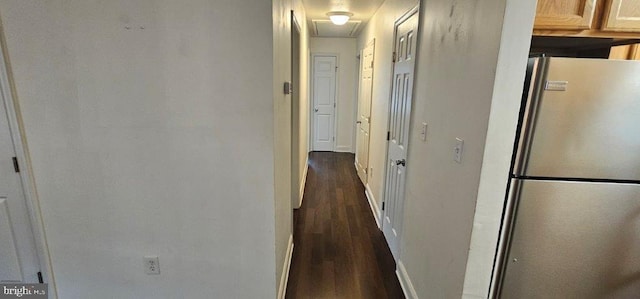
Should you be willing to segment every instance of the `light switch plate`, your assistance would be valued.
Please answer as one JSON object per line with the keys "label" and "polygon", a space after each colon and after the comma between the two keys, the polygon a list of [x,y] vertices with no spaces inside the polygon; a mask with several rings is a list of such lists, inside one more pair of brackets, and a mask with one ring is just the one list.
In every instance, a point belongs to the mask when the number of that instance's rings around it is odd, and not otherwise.
{"label": "light switch plate", "polygon": [[427,123],[423,122],[422,124],[420,136],[422,141],[426,141],[427,131]]}
{"label": "light switch plate", "polygon": [[462,163],[463,148],[464,144],[464,140],[460,139],[461,138],[456,138],[456,145],[454,148],[454,160],[458,163]]}

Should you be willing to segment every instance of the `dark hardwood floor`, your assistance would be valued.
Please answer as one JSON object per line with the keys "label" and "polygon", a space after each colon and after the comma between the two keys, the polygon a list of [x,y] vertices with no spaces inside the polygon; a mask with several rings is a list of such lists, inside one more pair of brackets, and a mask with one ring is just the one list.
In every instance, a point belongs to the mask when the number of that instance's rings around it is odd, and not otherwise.
{"label": "dark hardwood floor", "polygon": [[355,171],[353,154],[326,152],[311,152],[308,174],[302,207],[294,212],[294,250],[286,294],[287,298],[404,298],[400,285],[395,274],[395,263],[381,231],[377,228],[364,192],[364,188]]}

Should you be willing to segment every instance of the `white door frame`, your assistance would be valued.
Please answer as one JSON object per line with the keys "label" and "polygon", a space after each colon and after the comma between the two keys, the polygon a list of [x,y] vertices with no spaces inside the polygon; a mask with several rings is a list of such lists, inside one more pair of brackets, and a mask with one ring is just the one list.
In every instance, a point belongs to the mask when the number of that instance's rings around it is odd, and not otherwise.
{"label": "white door frame", "polygon": [[356,72],[356,79],[357,83],[356,85],[355,100],[353,106],[353,117],[354,121],[352,129],[353,131],[351,145],[352,143],[351,149],[351,153],[356,153],[357,134],[357,123],[356,123],[358,116],[358,108],[361,88],[360,84],[361,70],[361,63],[362,51],[358,50],[355,68]]}
{"label": "white door frame", "polygon": [[300,139],[300,101],[302,97],[300,93],[301,79],[300,69],[301,55],[301,27],[294,11],[292,9],[291,14],[291,64],[292,68],[291,73],[291,82],[292,86],[291,99],[292,116],[291,139],[291,189],[292,197],[291,205],[293,209],[299,208],[301,204],[300,191],[301,186],[300,159],[300,144],[303,142]]}
{"label": "white door frame", "polygon": [[[309,87],[311,98],[310,96],[309,115],[310,115],[309,120],[310,123],[309,128],[309,141],[310,151],[314,151],[313,145],[315,129],[315,118],[314,105],[315,101],[314,94],[314,81],[315,71],[314,67],[315,61],[315,57],[319,56],[324,57],[330,56],[336,58],[336,66],[339,71],[340,65],[340,58],[338,53],[326,52],[312,52],[310,55],[310,73],[309,80],[310,82]],[[333,135],[335,139],[332,150],[334,152],[336,151],[337,143],[337,122],[339,110],[338,109],[339,80],[339,73],[340,72],[336,71],[335,76],[335,94],[335,102],[333,126]]]}
{"label": "white door frame", "polygon": [[24,127],[18,112],[19,108],[14,96],[6,56],[4,52],[5,46],[2,40],[2,49],[0,49],[0,94],[2,98],[2,103],[6,107],[9,128],[20,170],[19,174],[21,179],[23,192],[33,231],[37,253],[44,282],[50,284],[49,294],[51,299],[57,299],[57,292],[50,259],[38,197],[32,173],[31,162],[27,154],[28,150],[27,145],[23,138],[24,132]]}
{"label": "white door frame", "polygon": [[[392,38],[393,43],[392,52],[395,51],[398,25],[407,20],[415,14],[420,14],[420,3],[405,13],[394,22],[393,39]],[[383,206],[384,208],[386,197],[385,197],[387,186],[387,177],[389,169],[387,161],[389,157],[389,140],[387,140],[385,144],[385,152],[384,159],[385,163],[384,172],[384,180],[382,188],[383,199]],[[389,107],[387,114],[388,115],[387,122],[387,132],[390,132],[391,128],[390,117],[392,109],[390,103],[393,96],[394,72],[394,67],[392,66],[390,77],[391,86],[388,97]],[[420,40],[420,36],[419,32],[416,36],[416,62],[414,62],[417,66],[419,44]],[[382,209],[380,217],[380,230],[384,230],[384,223],[385,211]],[[400,247],[402,243],[403,231],[401,224],[398,234],[398,246]],[[414,83],[411,90],[413,96],[415,93],[416,80]],[[418,29],[422,21],[422,20],[419,15],[418,20]],[[410,145],[407,139],[407,153]],[[394,260],[397,262],[399,258],[394,255]],[[414,77],[416,72],[414,67]],[[404,225],[404,216],[402,222]],[[404,196],[406,199],[406,191]],[[400,252],[403,249],[399,248]],[[412,95],[412,101],[414,100]],[[403,186],[404,189],[407,186]],[[405,181],[406,183],[406,176]]]}
{"label": "white door frame", "polygon": [[359,116],[359,106],[362,90],[362,83],[361,76],[362,78],[363,58],[364,48],[359,50],[358,49],[357,60],[358,64],[357,69],[357,88],[355,105],[354,110],[355,111],[354,115],[354,119],[356,123],[354,127],[354,140],[352,141],[353,147],[352,149],[356,157],[354,160],[354,165],[357,172],[358,167],[357,162],[357,143],[358,123],[357,123]]}

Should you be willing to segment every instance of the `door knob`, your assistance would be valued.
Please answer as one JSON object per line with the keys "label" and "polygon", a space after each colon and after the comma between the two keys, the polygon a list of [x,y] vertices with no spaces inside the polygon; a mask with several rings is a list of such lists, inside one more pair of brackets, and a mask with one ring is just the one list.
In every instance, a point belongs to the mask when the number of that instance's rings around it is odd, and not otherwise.
{"label": "door knob", "polygon": [[318,112],[318,108],[315,108],[314,111],[317,112]]}
{"label": "door knob", "polygon": [[406,160],[404,159],[400,159],[402,160],[396,160],[396,165],[399,165],[406,166]]}
{"label": "door knob", "polygon": [[361,124],[361,121],[356,121],[357,124]]}

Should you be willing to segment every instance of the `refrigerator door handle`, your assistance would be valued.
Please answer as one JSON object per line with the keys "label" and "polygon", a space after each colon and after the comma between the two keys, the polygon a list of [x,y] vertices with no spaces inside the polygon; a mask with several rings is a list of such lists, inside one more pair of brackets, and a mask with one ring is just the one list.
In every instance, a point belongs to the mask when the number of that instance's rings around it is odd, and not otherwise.
{"label": "refrigerator door handle", "polygon": [[488,298],[498,298],[502,285],[506,266],[508,262],[509,250],[510,242],[515,221],[515,217],[517,210],[517,206],[520,198],[522,181],[521,179],[511,179],[508,186],[509,190],[506,196],[500,233],[498,245],[496,251],[495,261]]}
{"label": "refrigerator door handle", "polygon": [[526,81],[524,81],[529,83],[528,91],[526,95],[523,94],[523,111],[521,115],[521,119],[518,125],[514,162],[513,174],[520,176],[524,175],[526,168],[526,162],[528,159],[530,143],[534,133],[535,122],[541,94],[544,87],[544,80],[546,76],[547,68],[547,60],[543,58],[531,58],[530,63]]}

